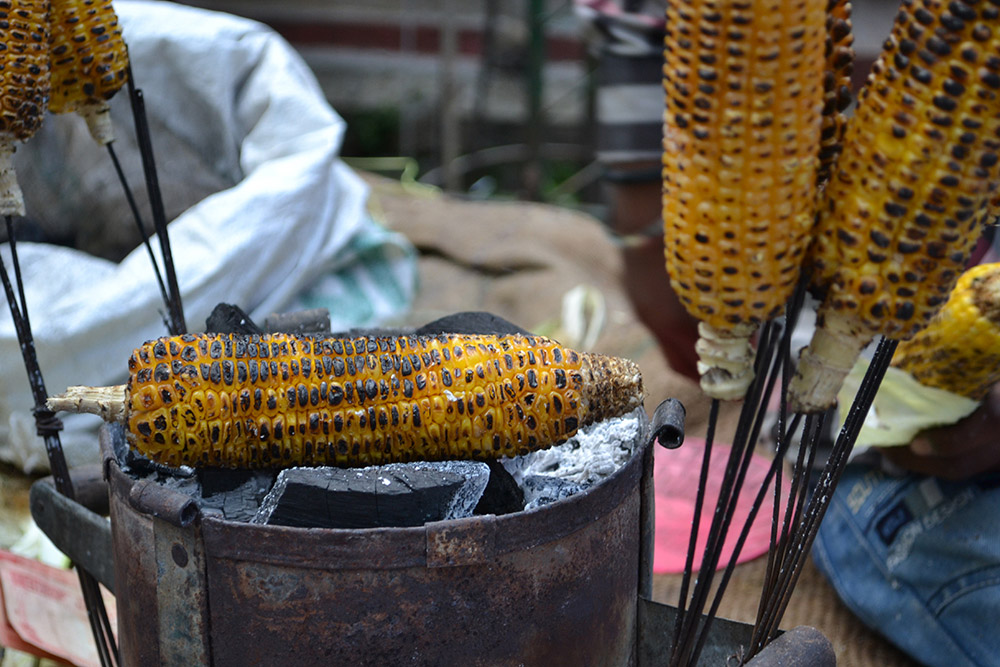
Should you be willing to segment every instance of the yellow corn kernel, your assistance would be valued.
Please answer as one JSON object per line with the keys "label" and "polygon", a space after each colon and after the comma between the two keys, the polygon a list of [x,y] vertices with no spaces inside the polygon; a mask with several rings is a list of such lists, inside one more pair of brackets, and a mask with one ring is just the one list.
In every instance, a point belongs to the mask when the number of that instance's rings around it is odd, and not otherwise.
{"label": "yellow corn kernel", "polygon": [[49,33],[49,5],[48,1],[15,0],[0,2],[0,44],[4,47],[0,54],[0,215],[25,215],[23,197],[15,175],[12,161],[16,141],[27,141],[41,125],[49,96],[50,82],[48,49]]}
{"label": "yellow corn kernel", "polygon": [[54,113],[77,112],[85,118],[92,135],[99,144],[104,145],[113,140],[108,101],[127,81],[128,59],[127,51],[111,0],[52,0],[52,41],[51,45],[52,95],[49,106]]}
{"label": "yellow corn kernel", "polygon": [[984,399],[993,385],[1000,381],[1000,263],[978,265],[963,273],[946,303],[926,327],[912,338],[899,344],[893,359],[893,365],[910,373],[922,384],[942,389],[976,400]]}
{"label": "yellow corn kernel", "polygon": [[301,465],[361,466],[411,460],[486,459],[521,454],[565,441],[583,425],[629,412],[642,404],[642,391],[639,370],[631,361],[571,351],[546,338],[534,336],[458,336],[333,339],[318,340],[284,335],[187,335],[148,342],[130,357],[124,414],[131,446],[150,459],[170,466],[269,467]]}
{"label": "yellow corn kernel", "polygon": [[664,128],[663,179],[663,209],[666,262],[673,287],[690,313],[700,321],[699,363],[704,391],[715,398],[741,399],[752,378],[750,337],[761,323],[779,314],[796,284],[813,221],[822,118],[826,1],[753,0],[745,3],[719,3],[708,0],[672,0],[667,3],[664,80],[667,103]]}
{"label": "yellow corn kernel", "polygon": [[940,308],[965,265],[987,213],[987,202],[996,184],[1000,121],[1000,31],[996,31],[997,8],[987,3],[921,3],[905,0],[892,31],[860,97],[856,114],[847,125],[843,151],[824,193],[814,245],[810,251],[816,289],[825,295],[818,314],[819,328],[800,360],[799,373],[790,386],[793,408],[807,412],[821,411],[832,404],[843,380],[862,348],[878,334],[902,341],[920,331]]}

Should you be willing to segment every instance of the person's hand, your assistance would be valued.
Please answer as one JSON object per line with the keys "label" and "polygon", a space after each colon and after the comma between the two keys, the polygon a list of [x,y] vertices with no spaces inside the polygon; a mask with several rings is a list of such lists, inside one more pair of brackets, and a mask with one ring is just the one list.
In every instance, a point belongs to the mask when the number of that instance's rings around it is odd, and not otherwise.
{"label": "person's hand", "polygon": [[1000,391],[995,386],[981,406],[969,416],[953,425],[925,430],[916,436],[908,447],[893,447],[881,449],[882,454],[890,461],[901,467],[916,473],[952,480],[961,480],[986,472],[1000,471]]}

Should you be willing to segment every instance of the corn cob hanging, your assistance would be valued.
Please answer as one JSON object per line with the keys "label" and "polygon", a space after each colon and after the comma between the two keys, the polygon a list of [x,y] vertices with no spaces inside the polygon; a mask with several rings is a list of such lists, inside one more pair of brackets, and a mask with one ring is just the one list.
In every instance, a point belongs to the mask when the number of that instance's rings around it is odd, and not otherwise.
{"label": "corn cob hanging", "polygon": [[877,334],[904,340],[919,331],[942,305],[967,260],[985,218],[987,201],[996,186],[1000,122],[1000,9],[989,3],[921,3],[905,0],[892,31],[860,97],[857,112],[848,125],[842,153],[826,189],[810,259],[815,266],[814,284],[826,294],[818,314],[819,328],[801,357],[799,371],[790,388],[793,409],[808,412],[823,410],[834,402],[838,389],[863,347]]}
{"label": "corn cob hanging", "polygon": [[631,361],[569,350],[538,336],[459,336],[335,339],[320,340],[284,335],[188,335],[151,341],[136,350],[129,360],[131,377],[126,387],[74,392],[50,400],[51,408],[93,412],[128,424],[128,440],[141,454],[166,465],[197,465],[244,468],[305,465],[359,466],[413,460],[500,458],[550,446],[570,438],[580,426],[629,412],[642,405],[641,376]]}
{"label": "corn cob hanging", "polygon": [[48,1],[15,0],[0,2],[0,44],[4,48],[0,52],[0,215],[25,215],[23,197],[14,172],[13,157],[16,141],[27,141],[41,125],[50,91],[50,74],[48,48],[49,34],[49,5]]}
{"label": "corn cob hanging", "polygon": [[1000,264],[987,264],[974,267],[962,274],[948,300],[927,326],[912,338],[899,344],[892,364],[913,375],[921,384],[942,389],[976,400],[984,399],[993,385],[1000,381]]}
{"label": "corn cob hanging", "polygon": [[846,0],[830,0],[827,10],[826,29],[826,69],[823,80],[824,98],[822,121],[821,144],[819,155],[820,165],[817,181],[821,187],[827,182],[832,167],[840,153],[847,117],[844,113],[852,101],[851,88],[854,61],[853,36],[850,18],[852,4]]}
{"label": "corn cob hanging", "polygon": [[794,288],[813,222],[824,90],[826,0],[757,0],[719,3],[714,0],[672,0],[667,3],[664,80],[667,102],[664,131],[663,200],[667,267],[673,287],[691,314],[700,320],[698,348],[703,389],[713,398],[740,399],[752,379],[751,335],[761,323],[779,314]]}
{"label": "corn cob hanging", "polygon": [[128,54],[111,0],[52,0],[52,36],[51,51],[52,73],[52,96],[49,107],[53,113],[77,112],[86,119],[91,135],[103,146],[113,140],[108,100],[127,82]]}

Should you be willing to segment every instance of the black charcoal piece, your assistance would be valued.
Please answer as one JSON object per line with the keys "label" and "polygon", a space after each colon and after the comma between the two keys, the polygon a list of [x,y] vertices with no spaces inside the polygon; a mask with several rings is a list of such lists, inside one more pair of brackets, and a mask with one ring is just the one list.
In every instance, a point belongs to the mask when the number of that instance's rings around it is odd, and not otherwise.
{"label": "black charcoal piece", "polygon": [[330,335],[331,325],[329,310],[325,308],[304,310],[288,313],[272,314],[266,317],[263,324],[263,329],[268,332],[281,332],[299,335],[315,334]]}
{"label": "black charcoal piece", "polygon": [[560,478],[543,475],[529,475],[524,478],[522,485],[524,492],[525,505],[524,509],[529,510],[559,501],[586,490],[586,486],[578,483],[565,480]]}
{"label": "black charcoal piece", "polygon": [[201,483],[201,498],[197,498],[200,509],[218,509],[225,519],[236,521],[250,521],[256,514],[263,500],[274,484],[276,473],[272,471],[263,471],[216,469],[201,469],[197,476]]}
{"label": "black charcoal piece", "polygon": [[529,335],[528,331],[500,317],[488,312],[470,311],[448,315],[423,325],[414,332],[418,335],[435,335],[443,333],[468,334],[522,334]]}
{"label": "black charcoal piece", "polygon": [[427,522],[468,515],[486,486],[488,469],[481,463],[452,461],[454,462],[397,464],[357,469],[319,468],[293,468],[281,472],[272,490],[263,501],[252,522],[273,525],[327,528],[360,528],[420,526]]}
{"label": "black charcoal piece", "polygon": [[206,331],[212,333],[259,334],[263,332],[242,309],[235,305],[220,303],[214,309],[206,321]]}
{"label": "black charcoal piece", "polygon": [[485,515],[489,514],[500,515],[524,510],[524,494],[514,478],[500,462],[491,460],[485,462],[489,468],[490,474],[489,481],[478,504],[475,508],[474,515]]}

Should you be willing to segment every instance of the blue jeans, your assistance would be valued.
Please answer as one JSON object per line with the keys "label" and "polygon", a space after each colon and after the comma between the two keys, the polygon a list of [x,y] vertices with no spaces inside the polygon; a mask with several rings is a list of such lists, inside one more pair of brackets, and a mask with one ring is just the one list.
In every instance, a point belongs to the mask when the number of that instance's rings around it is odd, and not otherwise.
{"label": "blue jeans", "polygon": [[917,660],[928,665],[954,667],[1000,665],[1000,475],[983,476],[961,483],[914,475],[894,476],[869,463],[851,462],[842,477],[813,547],[814,560],[846,604],[859,618]]}

